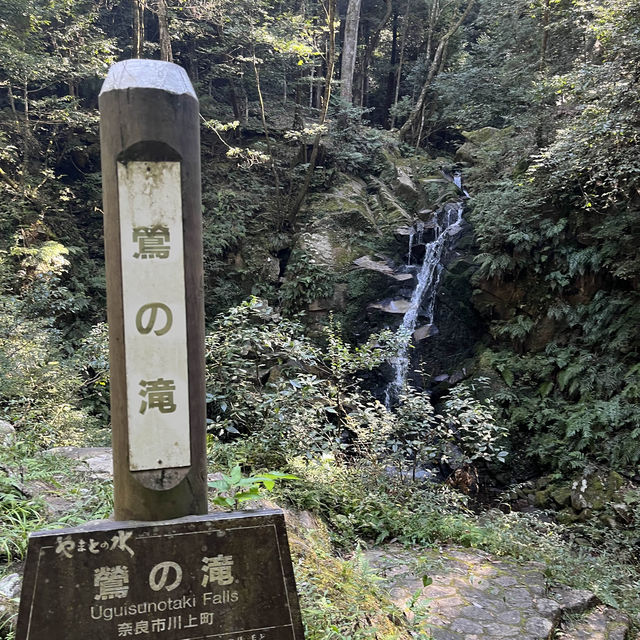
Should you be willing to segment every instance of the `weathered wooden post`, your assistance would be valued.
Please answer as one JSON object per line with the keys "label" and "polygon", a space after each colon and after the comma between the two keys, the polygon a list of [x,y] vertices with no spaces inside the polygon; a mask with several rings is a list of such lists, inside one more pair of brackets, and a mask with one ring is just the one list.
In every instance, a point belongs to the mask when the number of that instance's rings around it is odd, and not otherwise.
{"label": "weathered wooden post", "polygon": [[174,64],[152,60],[128,60],[112,66],[100,92],[101,146],[111,372],[111,404],[113,439],[115,518],[119,520],[159,520],[207,512],[206,483],[203,278],[198,101],[185,70]]}

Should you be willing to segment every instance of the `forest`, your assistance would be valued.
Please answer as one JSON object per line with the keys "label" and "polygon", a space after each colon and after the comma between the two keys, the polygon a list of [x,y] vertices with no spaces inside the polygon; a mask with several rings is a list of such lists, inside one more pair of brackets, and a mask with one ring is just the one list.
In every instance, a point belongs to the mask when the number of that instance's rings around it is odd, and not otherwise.
{"label": "forest", "polygon": [[[200,102],[205,293],[208,460],[211,472],[224,475],[210,487],[212,504],[233,509],[256,497],[317,519],[316,534],[290,533],[306,634],[312,640],[431,637],[428,610],[400,616],[361,556],[361,550],[392,543],[418,550],[453,544],[517,561],[541,562],[548,582],[593,591],[601,603],[627,616],[632,635],[640,623],[640,159],[640,5],[631,0],[0,0],[0,578],[21,571],[28,532],[109,517],[112,507],[111,479],[87,477],[59,448],[109,447],[111,436],[98,94],[111,64],[136,57],[169,61],[186,69]],[[16,598],[0,597],[0,637],[13,638]],[[266,473],[283,478],[240,494],[236,480]],[[67,510],[51,509],[55,500],[68,501]]]}

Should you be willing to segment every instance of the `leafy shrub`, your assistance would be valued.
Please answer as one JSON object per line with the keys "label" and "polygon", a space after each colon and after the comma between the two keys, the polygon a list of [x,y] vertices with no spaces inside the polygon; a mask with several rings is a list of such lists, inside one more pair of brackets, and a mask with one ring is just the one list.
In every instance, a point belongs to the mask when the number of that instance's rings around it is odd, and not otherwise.
{"label": "leafy shrub", "polygon": [[326,328],[327,347],[323,350],[308,339],[299,321],[284,318],[264,302],[254,298],[217,317],[207,338],[207,384],[210,400],[209,406],[210,432],[224,438],[248,435],[256,451],[282,456],[303,455],[310,457],[327,452],[336,453],[350,449],[380,449],[391,424],[384,407],[359,388],[356,377],[357,371],[371,369],[382,363],[396,347],[393,334],[386,332],[372,336],[364,345],[354,348],[343,341],[334,325]]}

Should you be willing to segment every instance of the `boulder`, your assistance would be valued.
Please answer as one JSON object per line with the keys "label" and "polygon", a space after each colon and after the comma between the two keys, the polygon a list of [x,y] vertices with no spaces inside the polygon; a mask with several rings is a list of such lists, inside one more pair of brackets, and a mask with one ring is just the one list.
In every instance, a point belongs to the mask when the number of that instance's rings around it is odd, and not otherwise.
{"label": "boulder", "polygon": [[434,336],[439,334],[438,328],[433,324],[427,324],[420,327],[414,331],[413,335],[413,339],[417,342],[424,340],[429,337]]}
{"label": "boulder", "polygon": [[369,304],[367,308],[373,310],[379,310],[387,313],[404,315],[410,309],[410,300],[403,298],[395,298],[393,299],[387,299]]}
{"label": "boulder", "polygon": [[405,170],[399,167],[396,167],[396,178],[394,182],[394,189],[397,196],[410,205],[416,206],[420,205],[421,195],[412,178]]}
{"label": "boulder", "polygon": [[22,580],[21,575],[14,573],[6,576],[0,580],[0,637],[4,637],[6,633],[11,631],[14,626],[17,619],[19,600],[18,600],[21,588]]}
{"label": "boulder", "polygon": [[558,506],[561,507],[569,506],[571,502],[572,489],[568,486],[561,486],[563,487],[553,488],[550,494],[551,497]]}
{"label": "boulder", "polygon": [[508,147],[508,141],[513,133],[513,127],[507,127],[504,129],[499,129],[492,127],[485,127],[477,130],[462,132],[467,141],[456,150],[456,161],[469,164],[477,164],[489,160],[492,154],[501,153],[505,152]]}
{"label": "boulder", "polygon": [[586,468],[580,478],[575,479],[571,486],[571,505],[575,511],[598,511],[604,509],[607,504],[613,502],[620,502],[619,491],[623,483],[623,478],[613,470],[607,474],[597,471],[592,468]]}
{"label": "boulder", "polygon": [[409,273],[399,273],[386,261],[375,261],[371,256],[363,256],[353,261],[354,265],[361,269],[369,270],[378,272],[388,276],[398,281],[405,281],[413,279],[413,275]]}
{"label": "boulder", "polygon": [[467,140],[476,145],[480,145],[489,141],[501,132],[501,130],[497,128],[488,126],[477,130],[469,131],[463,131],[462,134]]}
{"label": "boulder", "polygon": [[4,420],[0,420],[0,445],[7,447],[14,443],[15,436],[15,429],[12,424]]}
{"label": "boulder", "polygon": [[22,577],[17,573],[11,573],[0,580],[0,597],[11,599],[16,598],[20,595],[22,581]]}
{"label": "boulder", "polygon": [[[66,446],[50,449],[47,453],[58,455],[77,460],[81,463],[84,463],[85,469],[91,474],[97,478],[107,478],[113,475],[113,462],[112,449],[109,447],[86,447],[86,448]],[[79,465],[80,470],[83,465]]]}

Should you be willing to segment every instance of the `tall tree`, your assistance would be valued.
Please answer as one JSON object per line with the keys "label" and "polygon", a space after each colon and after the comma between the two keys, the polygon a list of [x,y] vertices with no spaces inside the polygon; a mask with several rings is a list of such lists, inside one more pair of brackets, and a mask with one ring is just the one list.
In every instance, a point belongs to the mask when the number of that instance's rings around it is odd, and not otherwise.
{"label": "tall tree", "polygon": [[144,0],[132,0],[133,8],[133,57],[138,58],[142,57],[144,38]]}
{"label": "tall tree", "polygon": [[357,52],[358,34],[360,18],[360,14],[361,0],[349,0],[346,14],[342,52],[341,77],[341,82],[340,87],[342,100],[350,104],[353,100],[353,82]]}
{"label": "tall tree", "polygon": [[335,54],[336,36],[335,32],[336,0],[328,0],[328,4],[324,5],[328,29],[326,52],[326,71],[324,92],[321,112],[318,124],[318,131],[314,138],[312,151],[304,181],[289,209],[288,222],[291,228],[295,229],[298,215],[308,191],[316,167],[320,144],[328,110],[332,89],[332,84],[335,62]]}
{"label": "tall tree", "polygon": [[432,5],[432,9],[427,37],[427,54],[430,61],[427,74],[419,96],[407,119],[400,129],[399,134],[400,140],[407,141],[414,132],[416,126],[423,116],[429,90],[435,78],[442,69],[445,61],[445,53],[451,37],[455,34],[469,15],[476,0],[467,0],[465,8],[458,17],[453,19],[449,27],[441,37],[432,54],[433,44],[433,38],[437,22],[441,12],[435,13],[435,7],[439,5],[438,0]]}
{"label": "tall tree", "polygon": [[172,62],[173,60],[171,41],[168,25],[168,9],[166,0],[157,0],[157,13],[159,33],[160,55],[161,60]]}
{"label": "tall tree", "polygon": [[362,57],[361,69],[358,80],[359,105],[367,107],[368,105],[370,67],[374,54],[380,43],[381,35],[391,16],[393,11],[393,5],[392,0],[385,0],[385,7],[383,15],[375,24],[374,29],[366,34],[364,51]]}

